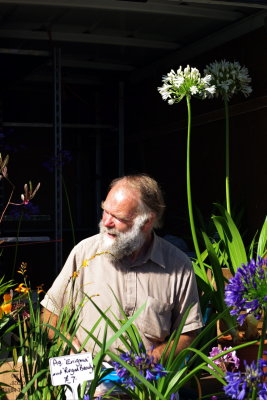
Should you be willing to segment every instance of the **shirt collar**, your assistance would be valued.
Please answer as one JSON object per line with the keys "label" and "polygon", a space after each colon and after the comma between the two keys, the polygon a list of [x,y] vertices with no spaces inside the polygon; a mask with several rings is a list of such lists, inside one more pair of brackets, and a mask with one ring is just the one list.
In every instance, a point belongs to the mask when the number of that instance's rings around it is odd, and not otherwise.
{"label": "shirt collar", "polygon": [[153,232],[152,244],[151,245],[148,249],[146,253],[136,260],[135,261],[131,266],[131,267],[135,267],[135,266],[144,264],[150,260],[161,267],[165,269],[165,263],[163,253],[161,250],[162,244],[160,237]]}
{"label": "shirt collar", "polygon": [[162,242],[159,236],[154,233],[153,234],[153,244],[152,242],[150,257],[151,261],[152,261],[160,266],[165,269],[166,267],[163,253],[162,248]]}

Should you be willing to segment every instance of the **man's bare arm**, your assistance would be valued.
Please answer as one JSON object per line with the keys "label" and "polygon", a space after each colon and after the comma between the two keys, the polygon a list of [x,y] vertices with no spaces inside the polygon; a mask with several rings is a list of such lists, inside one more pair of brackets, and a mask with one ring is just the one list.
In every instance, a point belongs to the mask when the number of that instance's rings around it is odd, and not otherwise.
{"label": "man's bare arm", "polygon": [[[190,346],[192,342],[197,335],[198,331],[196,330],[194,331],[186,332],[180,336],[178,344],[175,351],[175,355],[176,355],[184,349]],[[164,343],[157,345],[153,350],[151,354],[155,357],[155,361],[159,361],[161,357],[166,346],[166,345],[165,341]],[[167,352],[167,357],[169,353],[172,345],[172,343]]]}
{"label": "man's bare arm", "polygon": [[[43,308],[41,312],[41,318],[42,322],[53,326],[53,327],[57,327],[58,317],[56,314],[54,314],[45,308]],[[48,335],[50,339],[53,339],[55,333],[53,329],[49,329],[48,331]]]}
{"label": "man's bare arm", "polygon": [[[49,324],[54,327],[56,328],[57,326],[58,320],[58,316],[55,314],[54,314],[45,308],[43,308],[41,314],[41,319],[43,323]],[[72,340],[72,343],[76,350],[79,351],[81,345],[80,344],[80,343],[76,337],[75,336]],[[55,332],[52,328],[48,329],[48,335],[49,339],[53,339]],[[68,333],[65,338],[70,339],[70,335]],[[71,353],[73,352],[72,350]]]}

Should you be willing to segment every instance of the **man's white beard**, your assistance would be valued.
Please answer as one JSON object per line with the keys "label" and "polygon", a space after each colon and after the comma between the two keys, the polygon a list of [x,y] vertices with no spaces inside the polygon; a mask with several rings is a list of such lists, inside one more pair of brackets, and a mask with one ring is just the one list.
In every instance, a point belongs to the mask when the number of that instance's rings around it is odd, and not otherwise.
{"label": "man's white beard", "polygon": [[[140,230],[147,218],[147,216],[137,216],[131,229],[125,232],[119,232],[114,228],[106,228],[103,224],[102,219],[99,224],[101,238],[101,242],[104,251],[107,251],[111,253],[111,260],[113,259],[114,261],[119,260],[134,253],[137,250],[141,249],[141,248],[145,242],[145,234]],[[109,238],[106,233],[114,234],[117,236],[114,238]]]}

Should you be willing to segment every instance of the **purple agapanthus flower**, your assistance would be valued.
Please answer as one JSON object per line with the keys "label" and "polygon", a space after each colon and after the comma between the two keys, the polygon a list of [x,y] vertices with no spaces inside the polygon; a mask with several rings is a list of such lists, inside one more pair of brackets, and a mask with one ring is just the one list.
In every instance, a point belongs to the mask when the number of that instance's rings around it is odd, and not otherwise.
{"label": "purple agapanthus flower", "polygon": [[52,157],[48,160],[43,163],[42,165],[50,171],[48,172],[54,172],[57,168],[62,167],[66,164],[73,160],[71,159],[73,158],[71,152],[68,150],[61,150],[58,155],[57,157]]}
{"label": "purple agapanthus flower", "polygon": [[[135,368],[139,373],[142,376],[148,381],[154,381],[166,375],[167,371],[163,367],[161,364],[154,362],[154,357],[149,355],[142,351],[138,354],[131,352],[133,351],[129,351],[120,355],[121,360],[125,361],[130,366]],[[130,372],[119,362],[113,362],[112,364],[117,374],[121,379],[122,383],[128,388],[134,390],[138,378],[131,376]]]}
{"label": "purple agapanthus flower", "polygon": [[40,214],[40,210],[38,205],[35,205],[31,202],[30,202],[26,204],[22,204],[14,205],[10,206],[9,211],[7,215],[12,216],[13,219],[17,219],[18,221],[21,217],[22,218],[26,220],[30,219],[32,215],[36,215]]}
{"label": "purple agapanthus flower", "polygon": [[267,362],[260,359],[257,364],[254,361],[248,366],[244,360],[245,369],[245,373],[237,372],[227,372],[225,378],[227,382],[227,386],[224,386],[224,391],[227,396],[232,399],[245,400],[250,399],[253,388],[256,388],[257,394],[257,399],[262,400],[267,400],[267,386],[263,379],[267,376],[266,375],[261,367]]}
{"label": "purple agapanthus flower", "polygon": [[[4,130],[6,131],[0,130],[0,146],[3,152],[10,155],[10,154],[14,154],[20,151],[22,151],[26,149],[27,148],[26,145],[22,144],[19,144],[17,140],[14,140],[14,130],[9,128]],[[14,143],[13,144],[8,143],[9,139],[10,140]],[[12,137],[13,135],[13,139]]]}
{"label": "purple agapanthus flower", "polygon": [[237,320],[241,326],[242,325],[247,315],[252,314],[259,320],[264,309],[267,309],[267,270],[263,267],[267,267],[267,260],[260,257],[258,257],[256,262],[253,258],[249,263],[242,265],[237,271],[234,277],[230,278],[229,283],[225,289],[225,302],[228,307],[232,307],[231,315],[238,315]]}

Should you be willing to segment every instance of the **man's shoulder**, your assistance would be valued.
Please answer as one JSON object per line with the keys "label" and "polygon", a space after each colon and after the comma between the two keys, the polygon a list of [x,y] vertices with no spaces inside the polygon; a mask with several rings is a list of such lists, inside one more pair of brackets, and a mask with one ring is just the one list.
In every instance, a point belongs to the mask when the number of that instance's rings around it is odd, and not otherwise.
{"label": "man's shoulder", "polygon": [[87,244],[98,243],[99,243],[100,238],[100,234],[99,233],[94,235],[93,235],[81,240],[76,246],[76,247],[79,246],[86,246]]}
{"label": "man's shoulder", "polygon": [[162,259],[162,261],[165,265],[165,267],[176,266],[178,266],[177,265],[181,267],[182,265],[191,267],[192,263],[190,259],[187,254],[175,245],[171,243],[162,237],[158,236],[156,236],[156,252],[155,254]]}
{"label": "man's shoulder", "polygon": [[182,257],[188,258],[184,251],[168,240],[163,237],[159,236],[156,236],[157,240],[157,246],[158,244],[161,248],[161,251],[164,251],[176,254],[181,256]]}
{"label": "man's shoulder", "polygon": [[87,251],[91,250],[93,251],[97,251],[99,247],[100,241],[100,234],[96,234],[96,235],[91,236],[84,239],[79,242],[74,248],[74,252]]}

